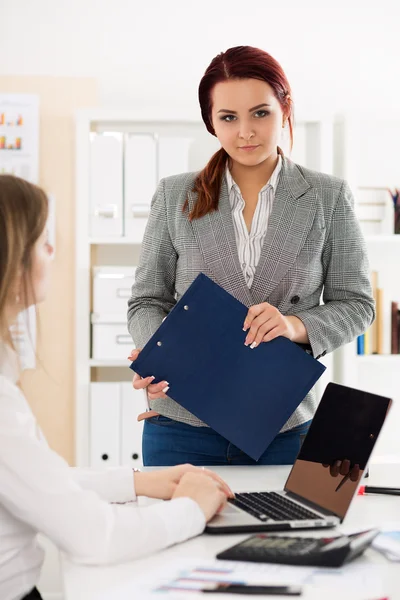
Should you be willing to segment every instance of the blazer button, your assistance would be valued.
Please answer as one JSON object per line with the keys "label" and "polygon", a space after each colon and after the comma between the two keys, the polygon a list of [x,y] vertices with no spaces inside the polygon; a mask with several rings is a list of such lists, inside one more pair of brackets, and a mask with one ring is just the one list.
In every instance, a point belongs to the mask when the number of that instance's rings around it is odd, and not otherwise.
{"label": "blazer button", "polygon": [[300,299],[298,295],[296,295],[292,297],[290,301],[292,304],[296,304],[298,303]]}

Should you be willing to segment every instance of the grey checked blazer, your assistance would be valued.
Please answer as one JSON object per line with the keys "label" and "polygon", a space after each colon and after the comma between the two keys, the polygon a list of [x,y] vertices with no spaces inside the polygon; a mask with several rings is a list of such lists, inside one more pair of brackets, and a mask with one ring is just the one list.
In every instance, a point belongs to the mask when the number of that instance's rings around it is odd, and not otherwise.
{"label": "grey checked blazer", "polygon": [[[166,178],[161,181],[153,198],[151,210],[142,245],[139,264],[128,307],[128,328],[137,348],[142,348],[154,333],[164,318],[200,272],[204,273],[248,307],[254,304],[269,302],[285,315],[297,315],[305,325],[314,357],[319,358],[354,339],[368,328],[374,319],[375,311],[369,278],[369,268],[365,243],[353,207],[353,198],[347,183],[335,177],[309,170],[283,157],[282,168],[264,243],[252,286],[248,289],[239,262],[227,186],[224,178],[217,210],[191,222],[181,210],[187,197],[191,209],[197,200],[192,190],[196,173],[187,173]],[[151,408],[167,417],[196,426],[205,426],[202,422],[170,398],[151,401]],[[312,389],[284,426],[282,431],[292,428],[312,418],[316,409],[316,392]],[[268,381],[265,381],[265,393],[268,398]],[[324,304],[319,304],[322,292]],[[229,411],[229,398],[225,399]]]}

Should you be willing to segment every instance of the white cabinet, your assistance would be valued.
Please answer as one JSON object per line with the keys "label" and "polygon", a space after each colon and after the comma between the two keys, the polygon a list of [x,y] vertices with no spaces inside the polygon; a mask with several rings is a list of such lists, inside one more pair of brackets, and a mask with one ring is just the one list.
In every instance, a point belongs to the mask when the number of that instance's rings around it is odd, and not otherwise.
{"label": "white cabinet", "polygon": [[121,464],[126,465],[130,465],[133,467],[140,467],[142,464],[142,443],[143,421],[137,421],[137,416],[146,410],[147,406],[147,402],[145,392],[141,390],[135,390],[130,382],[125,383],[121,383],[121,405],[122,409],[121,414]]}
{"label": "white cabinet", "polygon": [[94,467],[113,466],[118,466],[120,463],[120,428],[121,416],[120,385],[117,383],[105,383],[91,383],[90,388],[90,466]]}
{"label": "white cabinet", "polygon": [[146,410],[147,403],[144,391],[134,390],[131,382],[92,382],[90,386],[90,465],[95,468],[121,465],[136,467],[142,466],[142,441],[143,421],[137,421],[137,415]]}

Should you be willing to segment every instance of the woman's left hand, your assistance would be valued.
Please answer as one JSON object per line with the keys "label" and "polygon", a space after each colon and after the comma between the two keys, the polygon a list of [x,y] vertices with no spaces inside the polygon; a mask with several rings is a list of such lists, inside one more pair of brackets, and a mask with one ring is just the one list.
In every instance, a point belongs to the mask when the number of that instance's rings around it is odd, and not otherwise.
{"label": "woman's left hand", "polygon": [[146,496],[166,500],[170,500],[176,488],[184,474],[190,472],[197,472],[205,474],[215,481],[227,497],[234,497],[233,492],[224,480],[214,472],[205,468],[196,467],[189,464],[183,464],[161,470],[145,472],[134,472],[136,496]]}
{"label": "woman's left hand", "polygon": [[283,316],[277,308],[266,302],[260,304],[254,305],[249,308],[244,324],[243,329],[248,332],[245,341],[245,345],[254,348],[262,342],[268,342],[279,336],[285,337],[292,341],[302,341],[297,339],[296,326],[305,328],[300,319],[294,316]]}

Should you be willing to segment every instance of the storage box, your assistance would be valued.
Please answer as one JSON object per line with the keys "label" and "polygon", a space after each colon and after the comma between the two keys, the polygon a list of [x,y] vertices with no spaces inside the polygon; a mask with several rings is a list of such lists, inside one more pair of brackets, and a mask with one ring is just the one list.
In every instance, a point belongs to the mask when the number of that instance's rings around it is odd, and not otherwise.
{"label": "storage box", "polygon": [[120,315],[121,321],[126,321],[127,309],[127,302],[131,295],[131,290],[134,280],[136,267],[116,266],[99,266],[93,268],[93,311],[97,316],[109,314]]}
{"label": "storage box", "polygon": [[102,315],[92,314],[92,358],[100,360],[127,360],[127,368],[129,364],[127,357],[134,346],[132,339],[127,329],[127,319],[118,315]]}

